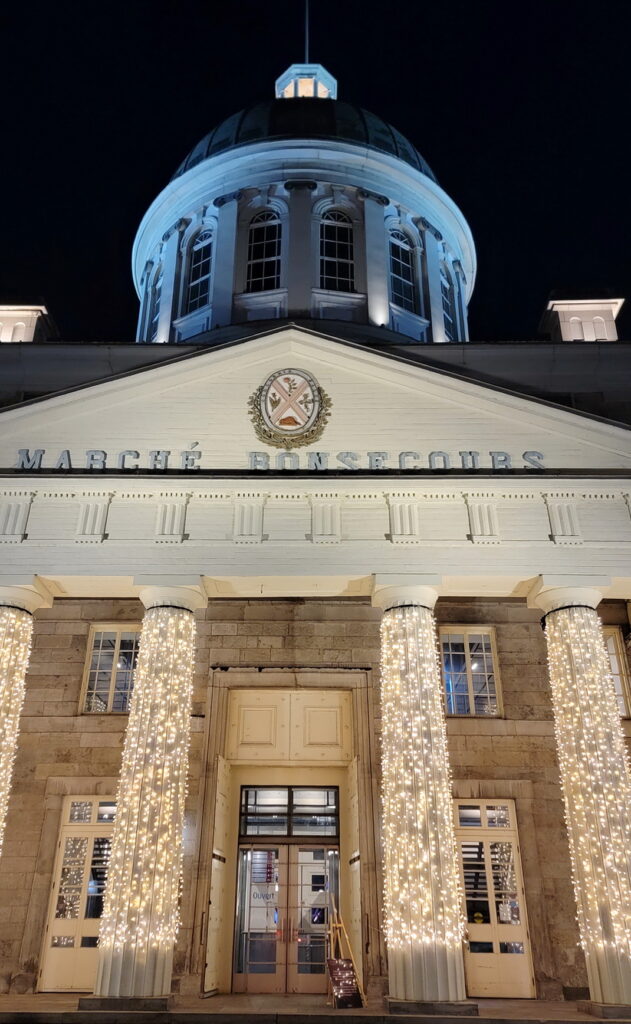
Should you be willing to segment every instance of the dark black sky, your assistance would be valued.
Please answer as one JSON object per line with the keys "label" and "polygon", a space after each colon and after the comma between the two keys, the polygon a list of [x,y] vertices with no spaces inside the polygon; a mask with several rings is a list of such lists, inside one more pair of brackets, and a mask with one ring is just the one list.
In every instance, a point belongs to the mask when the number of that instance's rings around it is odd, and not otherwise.
{"label": "dark black sky", "polygon": [[[631,0],[408,0],[378,4],[364,0],[312,0],[312,59],[321,61],[339,80],[339,95],[386,117],[416,144],[471,224],[478,251],[478,279],[469,315],[473,340],[533,337],[550,289],[611,289],[630,298],[625,337],[631,336],[631,148],[629,142],[631,99]],[[133,341],[137,309],[129,266],[133,236],[144,211],[194,143],[219,120],[255,100],[271,96],[275,77],[302,54],[302,3],[297,0],[217,2],[213,0],[136,0],[32,2],[6,2],[0,18],[2,96],[0,302],[44,298],[68,340]]]}

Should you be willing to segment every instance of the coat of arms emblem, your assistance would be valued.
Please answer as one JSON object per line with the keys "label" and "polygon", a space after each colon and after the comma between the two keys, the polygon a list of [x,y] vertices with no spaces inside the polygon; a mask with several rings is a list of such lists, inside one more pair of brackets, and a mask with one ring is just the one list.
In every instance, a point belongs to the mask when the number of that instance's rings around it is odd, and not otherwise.
{"label": "coat of arms emblem", "polygon": [[289,449],[308,445],[319,439],[329,418],[331,400],[312,375],[306,371],[297,369],[282,369],[274,372],[249,398],[249,411],[258,439],[274,447]]}

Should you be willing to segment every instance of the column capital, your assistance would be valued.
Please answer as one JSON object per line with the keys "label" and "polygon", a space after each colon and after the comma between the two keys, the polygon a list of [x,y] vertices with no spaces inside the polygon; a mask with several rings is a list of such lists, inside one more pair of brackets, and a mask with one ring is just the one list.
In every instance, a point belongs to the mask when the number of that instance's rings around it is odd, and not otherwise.
{"label": "column capital", "polygon": [[546,614],[564,607],[581,606],[596,609],[603,597],[603,591],[609,584],[609,580],[601,577],[595,578],[579,578],[570,584],[562,578],[548,580],[543,575],[537,581],[528,594],[527,603],[529,607],[541,609]]}
{"label": "column capital", "polygon": [[41,607],[51,607],[53,602],[53,595],[38,577],[34,577],[32,583],[24,583],[20,580],[14,584],[0,585],[0,606],[19,608],[32,614]]}
{"label": "column capital", "polygon": [[208,599],[198,586],[144,586],[139,593],[139,598],[147,610],[157,607],[171,607],[184,609],[193,613],[197,610],[206,607]]}
{"label": "column capital", "polygon": [[433,584],[437,584],[441,581],[435,576],[410,574],[398,576],[387,574],[379,574],[374,577],[372,597],[373,606],[381,608],[384,612],[393,608],[409,605],[422,606],[432,611],[438,598],[438,593]]}

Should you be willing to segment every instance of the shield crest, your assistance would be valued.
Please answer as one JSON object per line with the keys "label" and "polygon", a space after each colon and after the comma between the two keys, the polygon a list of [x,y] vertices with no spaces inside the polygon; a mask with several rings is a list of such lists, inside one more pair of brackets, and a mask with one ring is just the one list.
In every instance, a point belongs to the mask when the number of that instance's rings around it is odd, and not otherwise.
{"label": "shield crest", "polygon": [[256,433],[260,440],[273,446],[287,449],[311,444],[320,437],[328,420],[331,401],[311,373],[301,369],[290,368],[276,371],[254,392],[249,401],[249,411]]}

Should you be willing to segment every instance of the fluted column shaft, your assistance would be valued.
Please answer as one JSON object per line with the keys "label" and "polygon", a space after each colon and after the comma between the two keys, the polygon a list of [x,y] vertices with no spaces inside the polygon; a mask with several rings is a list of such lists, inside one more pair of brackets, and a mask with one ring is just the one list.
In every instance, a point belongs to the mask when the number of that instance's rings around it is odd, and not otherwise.
{"label": "fluted column shaft", "polygon": [[585,954],[591,998],[598,1003],[631,1004],[631,779],[622,726],[600,619],[595,609],[601,595],[597,590],[561,588],[540,596],[536,601],[546,613],[545,626],[556,738],[581,942]]}
{"label": "fluted column shaft", "polygon": [[196,632],[193,611],[205,604],[205,598],[192,588],[148,588],[139,595],[147,607],[143,621],[128,724],[125,737],[99,945],[99,962],[95,992],[100,997],[160,997],[170,993],[173,951],[179,923],[179,900],[182,863],[183,818],[187,784],[193,669]]}
{"label": "fluted column shaft", "polygon": [[34,588],[16,587],[0,587],[0,854],[2,850],[18,738],[20,717],[24,700],[26,674],[30,656],[33,628],[33,612],[46,602]]}
{"label": "fluted column shaft", "polygon": [[461,896],[452,811],[452,794],[446,735],[444,704],[433,614],[436,592],[427,587],[386,588],[373,599],[384,609],[381,630],[382,777],[385,910],[390,999],[415,1002],[458,1001],[466,999],[462,944],[463,926]]}

